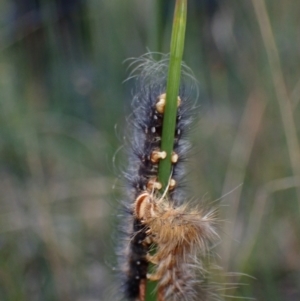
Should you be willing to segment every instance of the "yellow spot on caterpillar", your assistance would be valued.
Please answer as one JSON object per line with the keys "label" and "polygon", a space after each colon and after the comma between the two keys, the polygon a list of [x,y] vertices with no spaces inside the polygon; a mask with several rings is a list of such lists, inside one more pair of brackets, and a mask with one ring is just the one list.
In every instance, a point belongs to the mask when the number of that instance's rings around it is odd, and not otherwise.
{"label": "yellow spot on caterpillar", "polygon": [[[162,93],[164,94],[159,95],[157,99],[156,108],[157,112],[161,113],[162,114],[164,113],[166,101],[166,93]],[[181,99],[178,95],[177,100],[177,106],[179,107],[181,103]]]}
{"label": "yellow spot on caterpillar", "polygon": [[151,154],[151,162],[154,163],[158,163],[160,159],[165,159],[167,155],[168,154],[164,151],[160,151],[154,150]]}
{"label": "yellow spot on caterpillar", "polygon": [[169,185],[169,190],[171,190],[175,189],[176,184],[177,184],[175,180],[173,179],[171,179]]}
{"label": "yellow spot on caterpillar", "polygon": [[153,178],[152,180],[151,178],[147,184],[147,190],[149,191],[156,190],[154,189],[159,190],[162,188],[162,184],[160,182],[156,181],[156,178]]}
{"label": "yellow spot on caterpillar", "polygon": [[171,158],[171,162],[174,164],[178,162],[179,157],[177,153],[173,152],[172,153]]}

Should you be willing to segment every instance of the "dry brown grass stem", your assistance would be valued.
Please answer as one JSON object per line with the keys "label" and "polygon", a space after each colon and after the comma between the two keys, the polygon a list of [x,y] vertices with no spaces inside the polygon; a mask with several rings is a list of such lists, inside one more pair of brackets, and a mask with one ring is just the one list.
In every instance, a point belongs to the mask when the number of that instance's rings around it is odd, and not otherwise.
{"label": "dry brown grass stem", "polygon": [[[255,12],[259,25],[267,55],[271,71],[271,75],[280,111],[286,138],[291,166],[293,172],[296,177],[300,177],[300,151],[293,111],[292,103],[287,90],[282,71],[278,50],[275,41],[274,36],[267,11],[265,1],[263,0],[252,0]],[[298,186],[296,190],[300,209],[300,189]]]}
{"label": "dry brown grass stem", "polygon": [[[241,121],[232,149],[230,156],[228,168],[225,177],[222,193],[222,195],[226,195],[229,191],[243,183],[245,176],[247,167],[257,133],[260,127],[261,121],[266,107],[266,103],[263,96],[258,93],[255,93],[249,97]],[[229,205],[225,218],[228,222],[226,224],[224,230],[226,236],[233,237],[234,235],[234,231],[242,188],[242,185],[225,198],[224,197],[224,202]],[[227,271],[229,267],[229,261],[232,245],[231,239],[226,239],[223,243],[223,252],[222,257],[224,270]]]}
{"label": "dry brown grass stem", "polygon": [[262,223],[263,217],[266,214],[268,201],[269,197],[274,193],[278,191],[300,187],[300,178],[294,177],[287,177],[284,178],[273,180],[267,183],[260,188],[257,192],[254,202],[251,214],[250,215],[249,225],[245,236],[243,240],[244,242],[243,249],[239,253],[239,258],[238,262],[244,263],[247,262],[251,254],[257,240],[255,239],[258,237],[260,228]]}
{"label": "dry brown grass stem", "polygon": [[30,190],[31,206],[31,210],[36,219],[38,227],[37,232],[39,234],[45,245],[47,257],[53,276],[58,299],[62,301],[67,301],[71,300],[69,293],[70,290],[65,272],[63,268],[62,259],[59,250],[59,243],[56,235],[52,218],[47,205],[49,192],[46,183],[44,173],[42,167],[42,162],[39,149],[40,149],[36,131],[33,127],[28,126],[26,139],[24,141],[26,151],[27,163],[34,183],[41,187],[42,193],[37,189]]}
{"label": "dry brown grass stem", "polygon": [[[49,212],[46,207],[39,203],[44,201],[42,200],[46,198],[46,195],[43,196],[39,195],[40,197],[38,201],[34,202],[36,206],[37,216],[37,220],[39,228],[39,234],[45,245],[47,259],[51,268],[53,274],[56,292],[57,292],[58,300],[68,301],[72,300],[69,294],[70,288],[69,290],[68,279],[65,272],[63,266],[62,257],[59,250],[59,245],[58,240],[56,236],[52,218]],[[36,194],[34,197],[37,198]]]}
{"label": "dry brown grass stem", "polygon": [[295,110],[298,105],[300,101],[300,79],[299,79],[296,84],[292,91],[291,96],[291,98],[293,110]]}

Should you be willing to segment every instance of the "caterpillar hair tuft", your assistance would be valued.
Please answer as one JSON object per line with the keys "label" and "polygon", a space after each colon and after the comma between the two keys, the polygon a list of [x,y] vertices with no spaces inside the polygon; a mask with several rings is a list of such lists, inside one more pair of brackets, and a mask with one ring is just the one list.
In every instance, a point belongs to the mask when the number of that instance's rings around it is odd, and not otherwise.
{"label": "caterpillar hair tuft", "polygon": [[164,198],[157,198],[155,195],[145,192],[136,199],[134,216],[138,219],[145,225],[147,229],[146,233],[152,244],[156,246],[156,251],[154,255],[147,255],[147,260],[153,264],[155,268],[152,274],[148,274],[147,278],[152,281],[158,281],[158,301],[167,300],[193,300],[195,292],[194,289],[197,279],[196,272],[201,267],[199,264],[199,256],[204,256],[206,252],[209,248],[208,244],[218,237],[215,227],[216,220],[215,211],[204,212],[200,209],[196,208],[191,208],[186,204],[179,206],[175,206],[171,201]]}

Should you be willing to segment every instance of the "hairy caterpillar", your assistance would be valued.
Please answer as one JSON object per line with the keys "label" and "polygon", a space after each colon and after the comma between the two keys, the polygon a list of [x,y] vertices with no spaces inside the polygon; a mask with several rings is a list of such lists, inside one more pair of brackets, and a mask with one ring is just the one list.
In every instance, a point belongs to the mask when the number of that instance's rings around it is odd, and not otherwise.
{"label": "hairy caterpillar", "polygon": [[[158,166],[159,160],[165,159],[166,155],[160,148],[165,97],[167,70],[167,58],[157,63],[145,55],[137,61],[139,65],[133,70],[140,73],[136,78],[137,88],[132,104],[132,113],[129,120],[130,126],[128,153],[129,166],[124,174],[128,184],[127,195],[127,201],[124,201],[123,239],[120,248],[119,265],[120,265],[122,289],[125,299],[144,301],[146,281],[158,280],[158,295],[159,301],[168,300],[193,300],[194,292],[194,287],[197,281],[196,270],[199,253],[204,254],[208,244],[216,235],[214,228],[214,216],[213,212],[205,213],[195,208],[191,210],[184,202],[184,193],[180,184],[185,174],[183,166],[189,147],[186,135],[192,121],[192,114],[194,107],[192,100],[194,96],[193,88],[194,84],[189,75],[187,67],[183,67],[182,80],[177,103],[178,107],[176,121],[174,148],[171,158],[173,166],[168,188],[168,198],[158,196],[161,185],[158,181]],[[149,263],[154,264],[154,272],[147,275]],[[155,245],[157,252],[150,257],[149,252]]]}

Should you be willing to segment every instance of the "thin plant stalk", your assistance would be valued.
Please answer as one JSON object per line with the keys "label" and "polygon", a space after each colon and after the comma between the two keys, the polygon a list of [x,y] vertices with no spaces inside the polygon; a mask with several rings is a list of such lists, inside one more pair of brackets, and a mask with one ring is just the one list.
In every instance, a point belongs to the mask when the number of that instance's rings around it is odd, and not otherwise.
{"label": "thin plant stalk", "polygon": [[177,0],[176,2],[174,15],[170,48],[170,57],[168,73],[166,96],[166,103],[164,115],[162,135],[161,149],[167,153],[166,159],[160,161],[159,168],[158,178],[162,185],[162,191],[167,187],[171,172],[171,156],[174,144],[174,138],[176,123],[177,103],[177,99],[179,91],[182,59],[184,46],[186,23],[187,7],[187,0]]}
{"label": "thin plant stalk", "polygon": [[[265,2],[264,0],[252,0],[255,12],[262,36],[270,67],[273,84],[280,112],[287,143],[291,166],[294,176],[300,177],[300,149],[295,122],[293,114],[293,109],[282,72],[280,59],[273,32],[269,18]],[[300,209],[300,189],[299,186],[296,190],[299,207]]]}
{"label": "thin plant stalk", "polygon": [[[170,47],[170,56],[168,72],[166,96],[166,103],[164,115],[162,135],[161,149],[167,153],[167,157],[163,160],[161,160],[159,166],[158,179],[162,184],[162,191],[167,187],[171,172],[171,156],[173,149],[176,123],[177,105],[177,101],[180,84],[181,67],[184,45],[186,24],[187,6],[187,0],[176,0],[173,22],[172,33]],[[153,301],[157,300],[162,301],[159,291],[157,297],[153,293],[153,283],[149,283],[147,286],[147,292],[145,298],[146,301]]]}

